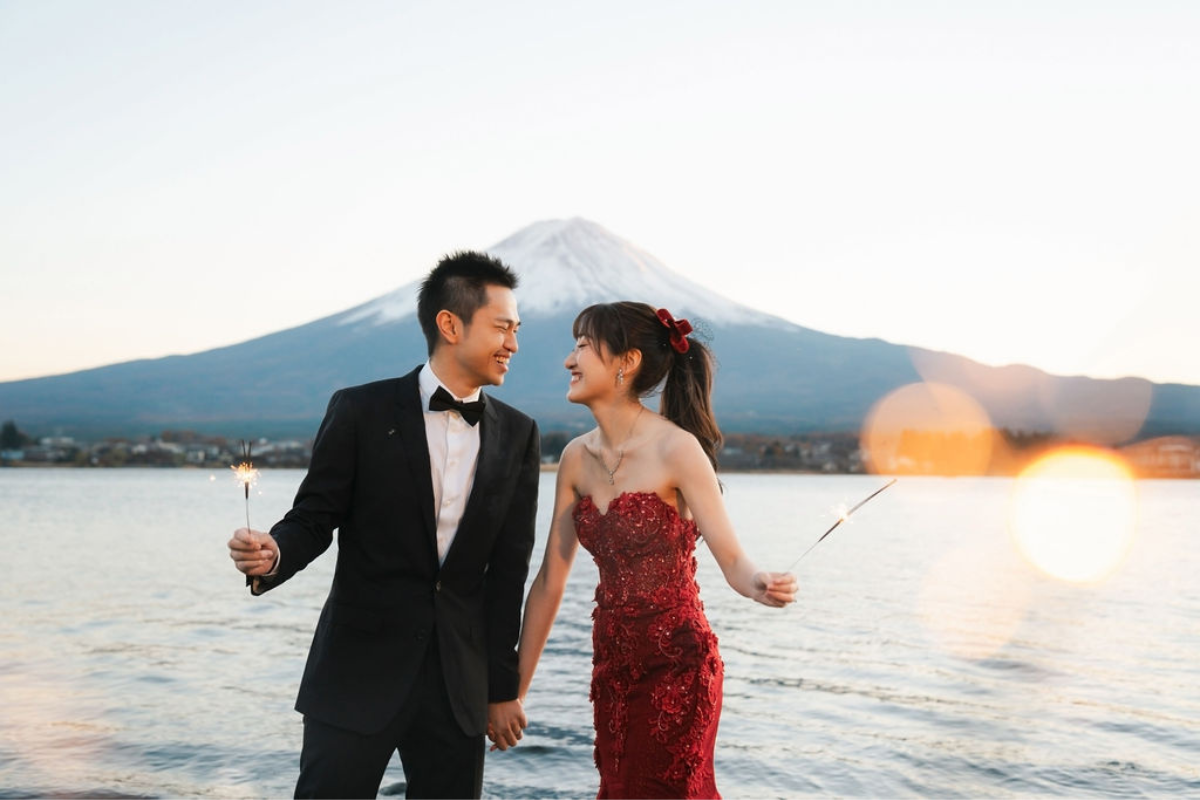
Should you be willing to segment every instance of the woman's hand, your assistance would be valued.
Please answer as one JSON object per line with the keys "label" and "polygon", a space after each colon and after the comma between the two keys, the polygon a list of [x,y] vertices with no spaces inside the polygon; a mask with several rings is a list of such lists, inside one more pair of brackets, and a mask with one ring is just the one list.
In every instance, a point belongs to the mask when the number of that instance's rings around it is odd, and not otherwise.
{"label": "woman's hand", "polygon": [[522,736],[523,729],[527,727],[527,720],[521,700],[515,699],[510,701],[488,703],[488,716],[487,737],[492,743],[491,750],[506,750],[517,745]]}
{"label": "woman's hand", "polygon": [[754,579],[755,585],[754,600],[770,607],[781,608],[793,602],[798,588],[795,577],[790,573],[777,573],[761,571],[755,574]]}

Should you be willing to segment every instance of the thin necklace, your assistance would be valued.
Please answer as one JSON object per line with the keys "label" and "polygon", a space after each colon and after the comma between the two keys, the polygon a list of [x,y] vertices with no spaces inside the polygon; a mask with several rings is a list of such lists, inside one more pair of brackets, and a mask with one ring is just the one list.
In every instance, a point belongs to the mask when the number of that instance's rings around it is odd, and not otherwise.
{"label": "thin necklace", "polygon": [[615,465],[609,469],[602,455],[599,451],[591,451],[608,475],[609,485],[615,485],[615,474],[623,462],[624,451],[624,447],[628,442],[631,437],[638,420],[645,407],[639,403],[639,410],[636,415],[625,438],[622,442],[621,448],[617,450],[617,460]]}

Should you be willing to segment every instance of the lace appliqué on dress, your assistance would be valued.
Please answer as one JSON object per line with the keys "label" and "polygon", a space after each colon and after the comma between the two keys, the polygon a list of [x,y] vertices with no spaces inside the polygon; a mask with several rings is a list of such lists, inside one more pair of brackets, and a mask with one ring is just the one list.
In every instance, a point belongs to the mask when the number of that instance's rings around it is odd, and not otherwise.
{"label": "lace appliqu\u00e9 on dress", "polygon": [[712,761],[721,703],[723,671],[715,637],[705,618],[695,579],[697,527],[654,493],[623,493],[602,514],[587,496],[575,508],[576,533],[600,568],[593,619],[594,670],[591,691],[596,727],[595,759],[601,776],[600,797],[717,797]]}

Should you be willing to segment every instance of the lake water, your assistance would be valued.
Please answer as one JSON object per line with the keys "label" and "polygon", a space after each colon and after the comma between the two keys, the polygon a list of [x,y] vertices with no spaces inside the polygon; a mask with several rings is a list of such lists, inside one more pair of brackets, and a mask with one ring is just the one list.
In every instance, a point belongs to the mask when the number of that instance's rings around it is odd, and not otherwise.
{"label": "lake water", "polygon": [[[1081,586],[1043,577],[1016,555],[1007,528],[1012,480],[903,478],[810,553],[795,570],[802,587],[798,603],[780,612],[737,597],[702,548],[699,581],[726,666],[725,702],[717,748],[717,784],[726,797],[865,796],[1200,796],[1200,481],[1139,482],[1136,538],[1124,564],[1103,583]],[[0,473],[0,796],[197,797],[290,796],[297,770],[302,718],[291,709],[313,628],[332,575],[332,552],[266,598],[250,598],[224,549],[231,531],[245,522],[243,497],[227,470],[9,470]],[[487,756],[485,797],[592,797],[598,784],[591,757],[590,610],[596,568],[582,551],[526,708],[532,724],[520,748]],[[746,548],[762,566],[785,567],[830,525],[834,506],[856,502],[884,482],[876,476],[724,475],[727,501]],[[250,505],[251,522],[264,529],[288,508],[302,472],[265,472]],[[384,794],[402,792],[403,774],[395,758],[383,783]],[[543,503],[533,570],[540,560],[549,508]],[[543,475],[543,497],[550,498],[553,475]]]}

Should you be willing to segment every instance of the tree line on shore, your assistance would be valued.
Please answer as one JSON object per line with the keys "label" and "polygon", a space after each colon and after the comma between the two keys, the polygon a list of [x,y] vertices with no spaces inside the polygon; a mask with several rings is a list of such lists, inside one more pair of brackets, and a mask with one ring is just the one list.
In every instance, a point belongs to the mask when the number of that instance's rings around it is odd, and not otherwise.
{"label": "tree line on shore", "polygon": [[[966,435],[960,432],[904,430],[898,433],[886,451],[866,452],[857,432],[814,432],[787,434],[727,433],[720,456],[720,467],[728,471],[783,471],[834,474],[870,473],[950,475],[1012,475],[1058,447],[1089,444],[1045,433],[1002,430]],[[0,426],[0,465],[8,467],[37,466],[119,467],[199,467],[228,466],[242,461],[242,440],[184,430],[165,430],[156,436],[134,438],[112,437],[93,442],[78,442],[69,437],[54,436],[37,439],[22,432],[11,419]],[[1172,437],[1165,444],[1160,440],[1131,443],[1122,448],[1135,472],[1144,476],[1200,477],[1200,438]],[[251,441],[254,465],[263,468],[306,468],[311,457],[312,441],[257,439]],[[552,430],[542,433],[543,463],[554,465],[574,433]],[[978,457],[986,444],[986,458]]]}

